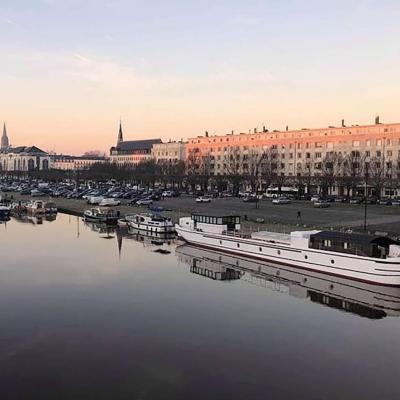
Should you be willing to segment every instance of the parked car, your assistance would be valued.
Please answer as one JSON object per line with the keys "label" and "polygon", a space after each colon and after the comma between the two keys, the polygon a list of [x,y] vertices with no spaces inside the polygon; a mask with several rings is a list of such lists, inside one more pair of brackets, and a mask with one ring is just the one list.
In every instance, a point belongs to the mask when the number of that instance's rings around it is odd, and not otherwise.
{"label": "parked car", "polygon": [[100,202],[104,199],[103,196],[92,196],[88,198],[87,203],[92,205],[96,205],[100,204]]}
{"label": "parked car", "polygon": [[33,197],[38,197],[45,196],[45,194],[41,191],[37,189],[33,189],[32,191],[31,189],[30,195]]}
{"label": "parked car", "polygon": [[363,203],[363,199],[361,198],[351,198],[349,202],[351,204],[359,204]]}
{"label": "parked car", "polygon": [[211,198],[206,196],[200,196],[196,198],[196,203],[209,203],[211,202]]}
{"label": "parked car", "polygon": [[99,205],[102,206],[117,206],[121,204],[122,203],[118,200],[114,198],[104,198],[104,199],[100,201]]}
{"label": "parked car", "polygon": [[153,204],[153,200],[146,198],[142,199],[140,199],[136,201],[136,205],[149,205]]}
{"label": "parked car", "polygon": [[285,197],[278,197],[280,198],[275,198],[272,200],[272,204],[280,205],[285,204],[290,204],[291,202],[291,200]]}
{"label": "parked car", "polygon": [[318,208],[326,208],[330,207],[329,201],[328,203],[326,200],[317,200],[319,201],[314,201],[313,203],[313,207]]}
{"label": "parked car", "polygon": [[255,196],[247,196],[243,198],[243,202],[250,202],[248,203],[258,202],[258,198]]}
{"label": "parked car", "polygon": [[312,195],[310,201],[312,202],[317,201],[321,200],[320,199],[319,195]]}

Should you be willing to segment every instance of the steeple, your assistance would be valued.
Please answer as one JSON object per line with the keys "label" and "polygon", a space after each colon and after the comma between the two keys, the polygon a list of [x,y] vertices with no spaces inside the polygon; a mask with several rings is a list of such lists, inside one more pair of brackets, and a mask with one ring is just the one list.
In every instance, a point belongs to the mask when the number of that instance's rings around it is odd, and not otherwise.
{"label": "steeple", "polygon": [[117,144],[120,144],[118,143],[123,142],[123,138],[122,125],[121,119],[120,118],[119,130]]}
{"label": "steeple", "polygon": [[3,129],[3,134],[1,138],[1,149],[4,150],[8,149],[9,145],[9,140],[7,135],[6,126],[4,122]]}

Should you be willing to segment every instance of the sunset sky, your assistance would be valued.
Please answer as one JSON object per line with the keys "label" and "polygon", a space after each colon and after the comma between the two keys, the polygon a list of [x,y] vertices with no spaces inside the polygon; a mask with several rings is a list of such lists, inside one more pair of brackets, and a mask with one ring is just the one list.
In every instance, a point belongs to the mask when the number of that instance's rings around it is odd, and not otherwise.
{"label": "sunset sky", "polygon": [[125,139],[160,138],[164,140],[185,138],[201,134],[205,131],[222,134],[231,131],[244,131],[265,125],[271,129],[318,127],[339,124],[342,117],[349,123],[371,123],[378,113],[384,122],[400,122],[400,1],[344,0],[258,0],[156,0],[0,0],[0,120],[7,123],[10,140],[13,145],[34,144],[46,150],[76,154],[95,149],[106,151],[116,142],[119,118],[123,121]]}

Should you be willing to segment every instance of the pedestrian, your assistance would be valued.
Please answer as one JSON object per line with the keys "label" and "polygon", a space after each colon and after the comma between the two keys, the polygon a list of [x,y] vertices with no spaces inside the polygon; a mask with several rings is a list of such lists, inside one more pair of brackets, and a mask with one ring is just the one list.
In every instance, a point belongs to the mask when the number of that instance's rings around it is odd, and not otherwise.
{"label": "pedestrian", "polygon": [[297,211],[297,219],[301,219],[301,211]]}

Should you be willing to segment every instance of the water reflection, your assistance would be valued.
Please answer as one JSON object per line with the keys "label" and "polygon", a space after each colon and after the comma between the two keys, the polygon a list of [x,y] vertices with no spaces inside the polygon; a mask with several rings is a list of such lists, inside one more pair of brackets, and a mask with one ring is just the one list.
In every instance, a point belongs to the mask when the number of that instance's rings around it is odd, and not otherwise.
{"label": "water reflection", "polygon": [[183,245],[176,248],[176,253],[180,261],[190,265],[190,272],[216,280],[229,280],[240,279],[249,283],[284,293],[297,298],[307,299],[313,302],[371,319],[381,319],[387,316],[400,316],[400,288],[379,286],[347,279],[334,277],[316,272],[303,272],[298,269],[266,262],[260,262],[194,247],[187,245]]}

